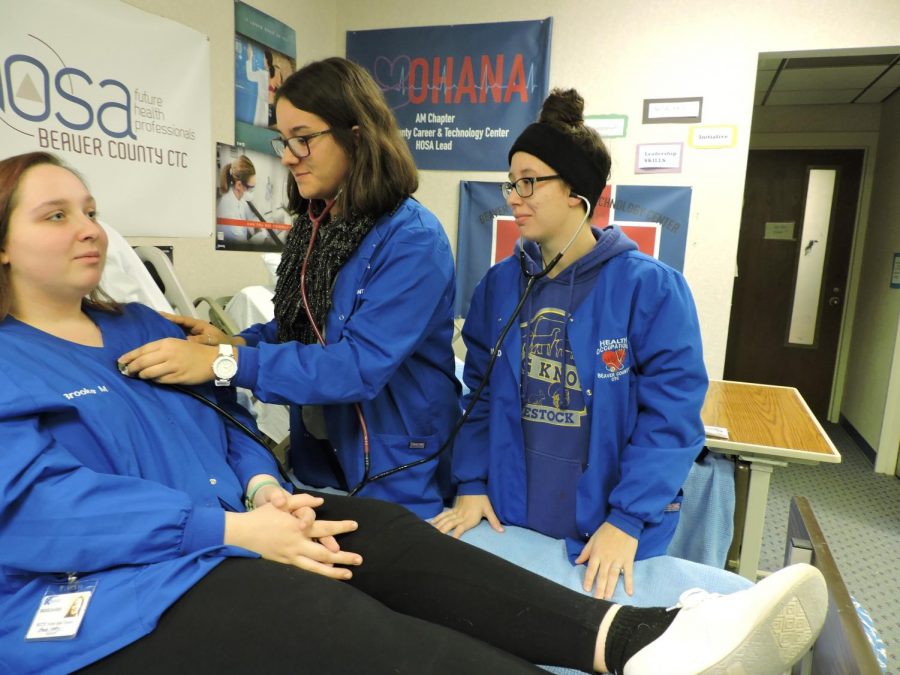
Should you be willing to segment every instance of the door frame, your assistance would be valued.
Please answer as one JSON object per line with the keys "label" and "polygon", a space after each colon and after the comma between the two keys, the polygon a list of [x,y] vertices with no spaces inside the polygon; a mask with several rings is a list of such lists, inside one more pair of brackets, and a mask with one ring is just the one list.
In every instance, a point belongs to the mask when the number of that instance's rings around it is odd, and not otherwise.
{"label": "door frame", "polygon": [[900,479],[900,416],[894,414],[889,417],[888,412],[900,409],[900,317],[899,315],[891,369],[880,437],[877,450],[875,468],[876,472],[888,474],[893,473]]}
{"label": "door frame", "polygon": [[811,133],[757,133],[750,136],[749,150],[839,150],[862,149],[864,154],[860,190],[852,241],[845,299],[839,333],[835,370],[832,376],[831,393],[827,419],[832,422],[838,422],[843,394],[843,388],[850,351],[850,346],[865,240],[867,229],[878,138],[878,132],[815,132]]}
{"label": "door frame", "polygon": [[[850,131],[840,132],[751,133],[749,150],[789,150],[860,149],[864,151],[864,158],[856,223],[853,236],[844,309],[839,335],[837,359],[832,381],[832,390],[827,419],[832,422],[839,421],[858,295],[864,249],[867,233],[876,161],[879,132]],[[876,451],[875,472],[894,475],[900,456],[900,420],[892,424],[883,412],[882,428]],[[897,336],[889,382],[900,382],[900,336]],[[889,386],[884,411],[900,409],[900,386]]]}

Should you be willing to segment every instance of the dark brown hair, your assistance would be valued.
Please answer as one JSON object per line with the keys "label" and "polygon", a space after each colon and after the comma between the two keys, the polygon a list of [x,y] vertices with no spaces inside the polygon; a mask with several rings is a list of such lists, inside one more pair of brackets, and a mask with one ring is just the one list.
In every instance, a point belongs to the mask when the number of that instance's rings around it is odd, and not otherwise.
{"label": "dark brown hair", "polygon": [[543,103],[538,122],[549,124],[558,130],[566,133],[574,143],[582,149],[598,167],[603,175],[604,180],[608,182],[611,165],[611,158],[607,149],[598,132],[584,123],[584,99],[575,89],[554,88]]}
{"label": "dark brown hair", "polygon": [[[282,97],[299,109],[316,115],[324,120],[332,131],[332,136],[350,158],[350,170],[342,190],[337,199],[337,207],[345,216],[353,213],[375,217],[391,211],[418,188],[418,176],[414,161],[406,143],[400,135],[396,121],[381,91],[367,71],[360,66],[343,58],[334,57],[308,64],[287,78],[276,92],[276,104]],[[307,202],[300,194],[292,178],[288,183],[289,208],[294,213],[306,212]],[[358,127],[358,133],[354,133],[353,127]]]}
{"label": "dark brown hair", "polygon": [[[0,160],[0,250],[5,248],[8,235],[11,215],[17,204],[17,191],[23,177],[28,170],[36,166],[47,164],[59,167],[70,171],[84,183],[83,179],[77,172],[66,166],[54,155],[43,152],[34,152],[15,156]],[[86,306],[105,311],[119,313],[122,307],[97,287],[85,299]],[[9,313],[12,299],[7,265],[0,265],[0,320],[4,320]]]}

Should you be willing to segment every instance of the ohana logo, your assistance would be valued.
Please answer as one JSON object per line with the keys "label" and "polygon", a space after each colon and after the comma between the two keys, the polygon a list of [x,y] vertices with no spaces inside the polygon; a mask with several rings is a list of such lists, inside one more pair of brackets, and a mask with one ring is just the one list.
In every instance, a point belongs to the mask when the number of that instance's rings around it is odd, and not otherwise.
{"label": "ohana logo", "polygon": [[628,342],[627,338],[622,338],[602,340],[598,343],[597,352],[607,372],[605,373],[601,372],[597,374],[597,379],[608,379],[612,381],[616,381],[629,372],[631,368],[625,366],[627,358]]}
{"label": "ohana logo", "polygon": [[100,393],[108,393],[108,388],[103,385],[99,385],[95,388],[90,388],[84,387],[75,391],[63,394],[63,397],[67,400],[72,400],[81,397],[91,395],[96,395]]}
{"label": "ohana logo", "polygon": [[435,103],[456,104],[463,102],[474,104],[511,103],[515,97],[519,102],[528,103],[531,94],[538,88],[534,63],[526,63],[523,53],[494,55],[435,56],[430,58],[399,55],[392,58],[382,55],[376,56],[372,69],[373,76],[392,108],[396,109],[411,104]]}

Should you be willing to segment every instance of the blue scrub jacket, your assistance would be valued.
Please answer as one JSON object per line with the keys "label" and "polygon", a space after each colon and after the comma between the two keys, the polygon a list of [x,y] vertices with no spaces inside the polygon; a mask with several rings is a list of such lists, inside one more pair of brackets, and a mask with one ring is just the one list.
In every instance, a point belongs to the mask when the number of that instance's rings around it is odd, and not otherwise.
{"label": "blue scrub jacket", "polygon": [[[261,401],[291,405],[291,463],[299,480],[317,487],[339,485],[323,453],[306,433],[297,406],[322,404],[330,442],[350,488],[363,479],[363,439],[353,403],[360,402],[368,428],[372,475],[424,457],[436,451],[459,416],[459,384],[456,379],[452,348],[455,272],[449,243],[438,218],[410,197],[393,212],[380,218],[338,274],[325,327],[326,346],[276,342],[277,323],[257,324],[241,334],[250,346],[239,348],[239,369],[234,384],[251,389]],[[426,519],[439,513],[449,490],[449,451],[442,458],[443,473],[435,460],[368,485],[359,494],[400,503]]]}
{"label": "blue scrub jacket", "polygon": [[[568,335],[591,419],[587,466],[577,488],[576,517],[581,540],[567,539],[567,551],[573,561],[589,538],[606,520],[639,540],[636,560],[664,554],[677,526],[678,512],[668,505],[680,503],[679,491],[705,441],[700,413],[708,385],[695,306],[684,276],[662,263],[636,251],[627,251],[610,258],[600,271],[593,289],[571,315]],[[453,473],[459,495],[487,494],[500,520],[509,524],[525,526],[527,489],[521,414],[521,331],[514,326],[507,335],[487,386],[454,444]],[[477,388],[499,334],[514,309],[523,286],[518,258],[511,257],[494,266],[476,288],[463,331],[467,352],[464,381],[472,391]],[[618,366],[619,349],[624,349],[624,364]],[[611,350],[616,358],[603,358]]]}
{"label": "blue scrub jacket", "polygon": [[[227,556],[256,556],[248,550],[223,545],[226,511],[242,511],[244,489],[251,476],[262,473],[277,475],[276,465],[269,453],[194,399],[174,389],[123,376],[116,370],[116,357],[153,339],[184,336],[181,329],[145,306],[129,304],[121,315],[89,311],[101,330],[104,346],[96,348],[65,341],[8,317],[0,322],[0,673],[52,675],[71,672],[100,659],[151,632],[164,611]],[[72,639],[26,642],[25,635],[46,591],[73,572],[82,580],[98,582],[77,637]],[[206,385],[195,389],[253,424],[235,407],[233,390]]]}

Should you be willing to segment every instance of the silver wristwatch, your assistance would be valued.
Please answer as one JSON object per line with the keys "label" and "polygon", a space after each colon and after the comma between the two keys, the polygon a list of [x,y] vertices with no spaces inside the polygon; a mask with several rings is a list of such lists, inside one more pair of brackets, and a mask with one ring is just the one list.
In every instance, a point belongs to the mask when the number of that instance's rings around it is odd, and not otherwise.
{"label": "silver wristwatch", "polygon": [[234,354],[234,350],[232,344],[219,344],[219,354],[213,362],[212,367],[216,386],[230,386],[231,381],[237,372],[237,362]]}

